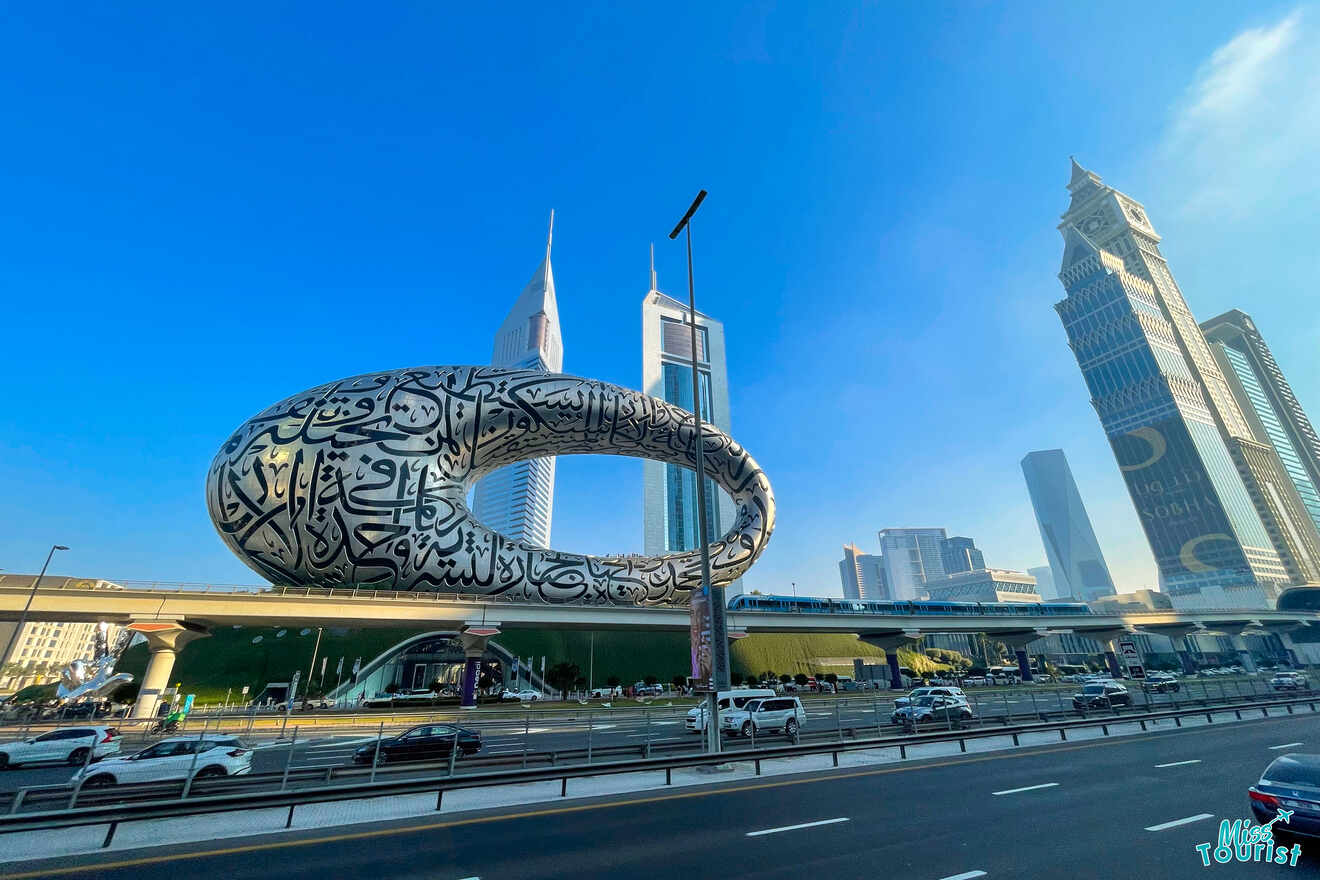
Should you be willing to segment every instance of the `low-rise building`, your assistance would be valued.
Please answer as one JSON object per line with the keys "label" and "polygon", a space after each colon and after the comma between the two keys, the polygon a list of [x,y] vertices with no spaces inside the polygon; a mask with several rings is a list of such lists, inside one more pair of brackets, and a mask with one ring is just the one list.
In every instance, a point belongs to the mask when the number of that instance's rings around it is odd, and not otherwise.
{"label": "low-rise building", "polygon": [[980,602],[985,603],[1012,602],[1039,603],[1043,600],[1037,591],[1035,578],[1023,572],[998,569],[982,569],[972,571],[958,572],[927,580],[924,589],[930,601]]}

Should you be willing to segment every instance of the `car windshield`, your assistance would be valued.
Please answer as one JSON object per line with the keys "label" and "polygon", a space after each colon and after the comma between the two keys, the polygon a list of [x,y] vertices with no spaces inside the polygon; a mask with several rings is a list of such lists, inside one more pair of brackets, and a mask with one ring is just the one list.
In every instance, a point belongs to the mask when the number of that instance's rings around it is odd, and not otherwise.
{"label": "car windshield", "polygon": [[922,688],[912,691],[908,696],[911,698],[917,698],[921,697],[930,693],[930,689],[926,688]]}

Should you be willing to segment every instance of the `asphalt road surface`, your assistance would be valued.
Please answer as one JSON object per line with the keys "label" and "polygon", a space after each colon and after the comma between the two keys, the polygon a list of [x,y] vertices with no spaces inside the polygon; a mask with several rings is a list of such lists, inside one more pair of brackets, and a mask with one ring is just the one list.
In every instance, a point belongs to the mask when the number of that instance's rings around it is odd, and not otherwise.
{"label": "asphalt road surface", "polygon": [[1249,816],[1245,791],[1272,758],[1290,751],[1320,751],[1320,729],[1314,716],[1304,715],[986,754],[740,782],[662,793],[646,792],[561,805],[533,805],[507,814],[479,813],[200,844],[164,853],[154,850],[8,866],[2,877],[75,876],[127,880],[158,872],[190,877],[222,870],[228,880],[277,877],[460,880],[522,880],[565,877],[653,878],[759,877],[828,880],[893,876],[918,880],[989,878],[1170,878],[1308,876],[1320,871],[1320,842],[1302,841],[1303,855],[1297,867],[1235,863],[1204,868],[1195,845],[1216,840],[1219,819]]}

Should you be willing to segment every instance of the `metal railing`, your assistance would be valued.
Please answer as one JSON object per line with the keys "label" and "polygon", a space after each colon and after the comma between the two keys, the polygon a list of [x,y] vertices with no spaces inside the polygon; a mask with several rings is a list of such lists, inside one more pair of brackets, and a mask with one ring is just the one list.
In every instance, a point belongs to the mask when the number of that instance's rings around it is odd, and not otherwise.
{"label": "metal railing", "polygon": [[1259,710],[1267,718],[1271,709],[1282,708],[1290,714],[1303,705],[1316,712],[1315,697],[1260,702],[1252,706],[1210,706],[1115,717],[1088,718],[1018,725],[1010,728],[956,729],[910,735],[784,745],[731,752],[670,757],[643,757],[570,767],[556,766],[455,775],[451,761],[448,774],[421,778],[345,783],[271,792],[207,793],[185,799],[160,799],[131,804],[93,804],[69,809],[0,815],[0,833],[107,825],[102,847],[109,846],[119,825],[125,822],[272,808],[288,808],[284,828],[291,827],[296,806],[411,794],[436,793],[436,810],[441,809],[445,792],[541,781],[561,781],[561,797],[567,796],[569,780],[627,773],[664,772],[666,785],[671,785],[673,770],[732,763],[752,763],[758,776],[764,761],[828,754],[837,768],[841,753],[897,747],[901,759],[906,759],[911,748],[922,744],[958,742],[963,753],[969,740],[1009,736],[1016,746],[1025,734],[1056,731],[1063,742],[1069,730],[1098,726],[1107,737],[1112,725],[1136,723],[1145,731],[1148,723],[1168,719],[1180,726],[1183,718],[1204,715],[1213,724],[1215,714],[1233,711],[1239,720],[1244,712]]}

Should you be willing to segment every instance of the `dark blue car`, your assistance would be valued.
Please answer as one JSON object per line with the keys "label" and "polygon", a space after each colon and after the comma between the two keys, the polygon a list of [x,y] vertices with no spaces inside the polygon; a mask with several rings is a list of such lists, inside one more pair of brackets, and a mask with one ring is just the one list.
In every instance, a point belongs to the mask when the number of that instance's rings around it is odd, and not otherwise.
{"label": "dark blue car", "polygon": [[1282,837],[1290,834],[1320,837],[1320,755],[1288,754],[1276,759],[1266,768],[1258,782],[1248,790],[1251,808],[1258,822],[1262,824],[1276,817],[1279,809],[1294,811],[1289,822],[1277,822],[1272,829]]}

